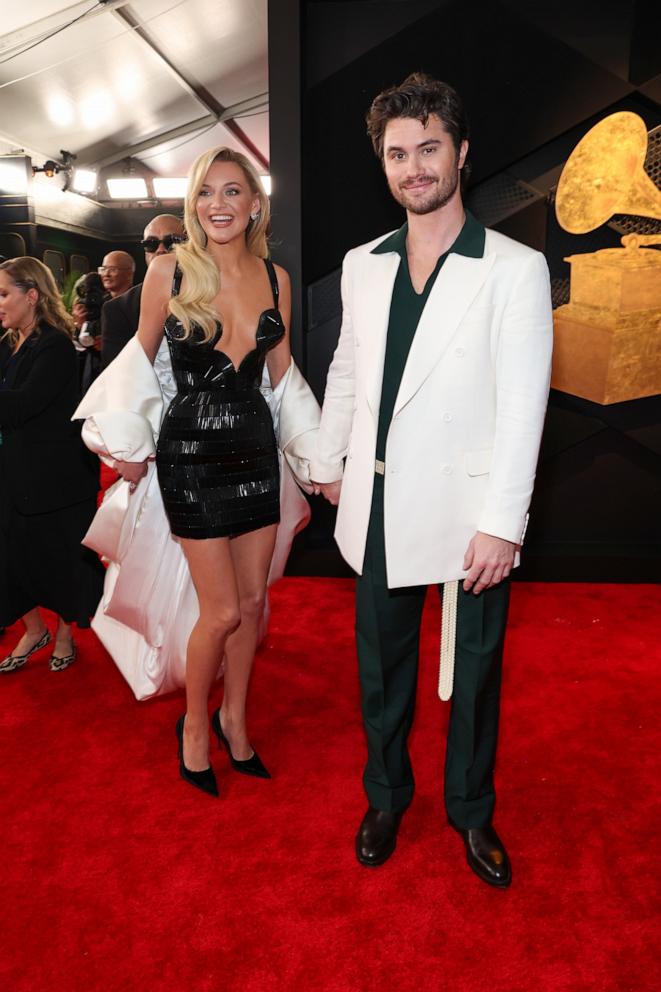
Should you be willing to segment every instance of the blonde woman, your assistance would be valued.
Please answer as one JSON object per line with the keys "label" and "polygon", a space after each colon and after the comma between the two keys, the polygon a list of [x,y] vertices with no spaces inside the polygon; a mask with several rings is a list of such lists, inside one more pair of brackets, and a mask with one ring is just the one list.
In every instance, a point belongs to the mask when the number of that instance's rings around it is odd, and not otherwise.
{"label": "blonde woman", "polygon": [[[246,724],[246,700],[279,516],[279,474],[277,448],[271,413],[259,389],[265,361],[274,388],[289,368],[290,283],[286,272],[269,261],[266,234],[269,222],[269,202],[256,171],[245,157],[226,148],[215,148],[201,155],[191,167],[185,209],[186,244],[176,246],[176,254],[153,259],[143,285],[138,341],[153,362],[165,332],[178,390],[161,424],[156,457],[159,484],[172,533],[180,540],[198,598],[200,614],[189,639],[186,662],[186,713],[177,723],[181,775],[189,783],[214,796],[219,792],[209,760],[208,697],[222,658],[226,657],[222,706],[213,713],[212,727],[235,770],[260,777],[271,777],[249,742]],[[134,487],[146,471],[146,463],[117,462],[118,470]]]}
{"label": "blonde woman", "polygon": [[52,638],[38,607],[50,609],[59,616],[49,670],[64,671],[76,659],[71,624],[87,627],[101,595],[104,571],[96,556],[80,545],[95,513],[98,484],[98,460],[83,447],[78,426],[70,422],[79,398],[76,354],[72,339],[75,324],[62,305],[54,279],[48,269],[35,258],[21,257],[0,263],[0,453],[0,624],[7,626],[22,618],[26,631],[7,657],[0,662],[0,673],[16,672]]}

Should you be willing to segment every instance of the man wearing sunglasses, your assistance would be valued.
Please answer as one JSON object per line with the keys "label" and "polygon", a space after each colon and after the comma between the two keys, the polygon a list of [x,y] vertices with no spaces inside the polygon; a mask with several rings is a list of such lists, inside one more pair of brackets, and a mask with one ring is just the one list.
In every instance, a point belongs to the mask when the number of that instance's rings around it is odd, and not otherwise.
{"label": "man wearing sunglasses", "polygon": [[[115,297],[103,306],[101,322],[101,366],[103,370],[115,358],[137,330],[139,318],[142,283],[132,287],[122,294]],[[179,218],[171,214],[161,214],[152,219],[145,229],[141,246],[145,253],[145,262],[148,267],[155,256],[169,253],[174,246],[185,239],[183,224]]]}

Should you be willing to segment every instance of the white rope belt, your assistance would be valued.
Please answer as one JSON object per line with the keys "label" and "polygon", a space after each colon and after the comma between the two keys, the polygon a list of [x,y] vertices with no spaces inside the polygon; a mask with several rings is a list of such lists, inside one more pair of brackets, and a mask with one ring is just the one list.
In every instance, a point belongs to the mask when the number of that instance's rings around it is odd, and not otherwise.
{"label": "white rope belt", "polygon": [[443,586],[439,672],[438,693],[441,700],[449,700],[452,694],[454,673],[459,579],[445,582]]}
{"label": "white rope belt", "polygon": [[[444,582],[443,588],[440,652],[438,691],[441,700],[447,701],[452,697],[455,657],[458,592],[458,580]],[[375,474],[385,475],[385,462],[378,459],[375,462]]]}

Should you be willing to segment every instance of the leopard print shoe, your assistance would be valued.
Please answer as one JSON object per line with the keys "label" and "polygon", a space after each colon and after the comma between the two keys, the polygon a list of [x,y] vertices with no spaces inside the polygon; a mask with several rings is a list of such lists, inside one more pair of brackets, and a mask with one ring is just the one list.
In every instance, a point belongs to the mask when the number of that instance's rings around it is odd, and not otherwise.
{"label": "leopard print shoe", "polygon": [[31,655],[47,645],[51,640],[50,630],[46,630],[39,641],[27,652],[21,655],[17,655],[9,654],[0,664],[0,673],[5,674],[15,672],[24,666]]}

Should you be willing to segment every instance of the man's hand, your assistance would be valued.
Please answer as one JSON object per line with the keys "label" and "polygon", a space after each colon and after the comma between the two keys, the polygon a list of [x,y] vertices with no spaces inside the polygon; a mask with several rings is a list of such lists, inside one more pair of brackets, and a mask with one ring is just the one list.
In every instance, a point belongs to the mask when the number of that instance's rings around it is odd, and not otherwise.
{"label": "man's hand", "polygon": [[313,491],[315,495],[323,495],[326,500],[333,505],[337,505],[339,502],[342,480],[329,483],[319,483],[312,481]]}
{"label": "man's hand", "polygon": [[515,553],[517,545],[506,540],[482,533],[478,531],[470,542],[464,557],[463,568],[468,571],[463,587],[464,591],[468,592],[472,590],[475,595],[479,594],[485,589],[494,587],[509,575],[513,566]]}

